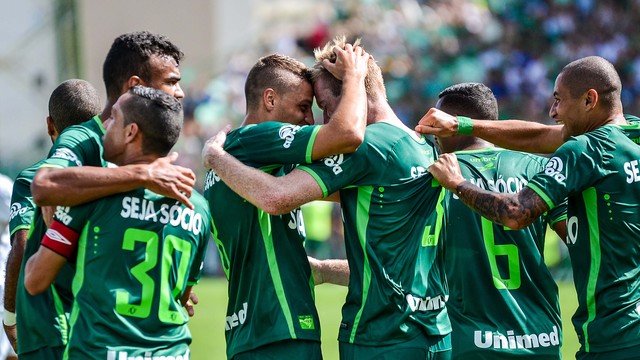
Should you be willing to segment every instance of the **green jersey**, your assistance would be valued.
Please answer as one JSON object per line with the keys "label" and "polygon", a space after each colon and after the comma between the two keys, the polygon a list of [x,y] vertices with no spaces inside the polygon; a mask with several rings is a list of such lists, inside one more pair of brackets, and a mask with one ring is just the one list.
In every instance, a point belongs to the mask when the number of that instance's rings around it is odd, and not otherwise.
{"label": "green jersey", "polygon": [[[450,288],[448,309],[452,325],[452,349],[454,358],[493,359],[520,356],[553,359],[560,358],[561,334],[561,322],[557,287],[544,262],[543,252],[547,221],[554,222],[566,219],[566,205],[560,206],[522,230],[512,230],[490,222],[470,209],[451,192],[446,192],[450,201],[445,218],[446,273]],[[539,156],[495,148],[455,152],[465,179],[484,189],[502,193],[515,193],[521,190],[534,175],[543,170],[547,159]]]}
{"label": "green jersey", "polygon": [[[27,353],[43,347],[51,347],[66,345],[68,332],[67,315],[72,303],[71,282],[74,270],[72,266],[67,265],[62,269],[53,286],[39,295],[29,295],[24,287],[24,268],[28,259],[37,252],[47,228],[43,220],[40,209],[36,207],[35,210],[26,210],[23,217],[17,214],[12,223],[13,232],[31,222],[30,232],[25,249],[16,295],[16,310],[17,332],[30,336],[18,336],[18,354]],[[18,196],[21,209],[33,206],[30,189],[31,181],[40,167],[65,167],[86,165],[95,166],[103,166],[102,153],[102,138],[105,129],[97,116],[87,122],[67,128],[60,135],[50,151],[48,158],[23,171],[16,181],[20,189]],[[32,218],[28,217],[29,213],[33,213]]]}
{"label": "green jersey", "polygon": [[[254,206],[227,187],[214,172],[210,171],[206,177],[204,194],[209,203],[213,221],[213,236],[218,248],[222,265],[229,281],[228,293],[229,297],[225,328],[228,359],[239,353],[252,350],[264,345],[287,339],[296,339],[320,341],[320,326],[314,302],[314,285],[303,244],[305,237],[302,214],[299,208],[285,215],[271,215]],[[257,125],[244,126],[229,133],[225,145],[225,150],[246,164],[276,175],[284,174],[281,164],[293,164],[311,161],[311,152],[319,126],[298,126],[275,122],[268,122]]]}
{"label": "green jersey", "polygon": [[36,206],[32,198],[30,187],[37,170],[44,160],[41,161],[21,171],[16,178],[14,182],[11,198],[10,219],[9,227],[11,236],[18,230],[29,230],[33,221],[36,209]]}
{"label": "green jersey", "polygon": [[445,305],[447,291],[443,265],[442,242],[438,241],[439,226],[430,226],[427,218],[433,218],[434,212],[441,211],[441,189],[426,170],[437,158],[436,150],[432,143],[409,130],[384,122],[367,126],[364,142],[355,153],[330,157],[301,168],[315,178],[326,196],[339,190],[343,214],[345,242],[350,271],[349,290],[342,311],[342,320],[339,336],[341,342],[370,346],[389,345],[408,341],[420,335],[446,335],[451,331]]}
{"label": "green jersey", "polygon": [[196,191],[190,199],[196,209],[191,210],[174,200],[141,188],[136,190],[103,198],[77,207],[58,207],[54,217],[56,221],[78,234],[76,272],[73,282],[74,303],[70,317],[69,342],[64,359],[106,359],[172,357],[188,357],[191,336],[187,326],[188,316],[180,301],[186,287],[193,285],[199,280],[210,230],[210,216],[206,202]]}
{"label": "green jersey", "polygon": [[573,323],[584,352],[602,352],[620,349],[640,344],[640,245],[640,172],[638,164],[640,157],[640,125],[605,125],[585,134],[571,138],[552,155],[544,171],[532,178],[528,186],[545,200],[550,207],[568,197],[567,243],[572,263],[574,280],[578,296],[578,308],[573,317]]}

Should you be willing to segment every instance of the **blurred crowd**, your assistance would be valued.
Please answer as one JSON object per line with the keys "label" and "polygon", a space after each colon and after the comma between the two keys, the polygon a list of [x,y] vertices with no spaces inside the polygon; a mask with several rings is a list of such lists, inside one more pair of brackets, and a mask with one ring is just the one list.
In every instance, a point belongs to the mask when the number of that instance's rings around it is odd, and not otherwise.
{"label": "blurred crowd", "polygon": [[451,84],[466,81],[482,82],[491,87],[499,102],[501,119],[516,118],[551,123],[548,112],[552,96],[554,77],[564,65],[577,58],[590,55],[603,56],[614,64],[622,77],[625,112],[635,114],[640,113],[640,33],[634,30],[640,18],[640,0],[599,1],[587,0],[369,0],[362,1],[334,0],[329,2],[314,2],[307,8],[280,12],[266,11],[258,15],[268,26],[254,42],[240,49],[229,61],[226,69],[202,88],[192,88],[186,98],[187,122],[183,139],[178,149],[185,164],[199,169],[200,148],[205,140],[225,124],[239,125],[244,115],[244,80],[249,69],[260,56],[276,52],[296,57],[309,65],[313,64],[313,50],[337,34],[345,34],[351,39],[361,37],[364,45],[383,69],[389,101],[403,121],[412,127],[434,103],[440,91]]}

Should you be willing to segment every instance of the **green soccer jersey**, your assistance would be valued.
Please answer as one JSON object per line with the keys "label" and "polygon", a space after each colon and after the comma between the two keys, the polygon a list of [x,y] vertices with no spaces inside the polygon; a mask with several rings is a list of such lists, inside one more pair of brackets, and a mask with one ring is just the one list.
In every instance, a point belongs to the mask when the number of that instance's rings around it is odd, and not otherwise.
{"label": "green soccer jersey", "polygon": [[44,160],[41,161],[21,171],[16,178],[14,182],[11,198],[10,221],[10,234],[12,235],[19,230],[29,230],[35,214],[36,206],[32,198],[30,187],[37,170]]}
{"label": "green soccer jersey", "polygon": [[[450,290],[448,309],[452,325],[452,358],[465,359],[487,359],[510,358],[515,356],[554,359],[560,358],[561,334],[561,322],[557,287],[544,262],[543,253],[547,221],[554,223],[566,218],[566,207],[564,203],[522,230],[512,230],[490,222],[470,209],[454,193],[448,192],[449,204],[445,218],[446,272]],[[542,170],[548,159],[538,156],[496,148],[455,152],[465,179],[484,189],[502,193],[516,193],[526,186],[529,179]]]}
{"label": "green soccer jersey", "polygon": [[640,344],[640,170],[638,163],[640,156],[640,125],[605,125],[588,133],[571,138],[552,155],[544,171],[532,178],[528,186],[545,200],[550,207],[568,197],[567,243],[572,263],[574,280],[578,296],[578,308],[573,317],[573,323],[584,352],[601,352],[619,349]]}
{"label": "green soccer jersey", "polygon": [[[47,229],[42,217],[41,211],[36,207],[30,220],[26,215],[33,210],[25,211],[25,217],[16,217],[12,223],[13,231],[29,222],[31,226],[24,254],[16,295],[16,309],[17,331],[30,336],[18,336],[18,354],[31,352],[43,347],[53,347],[67,344],[68,331],[67,317],[72,301],[71,286],[74,270],[72,266],[67,265],[62,269],[53,286],[41,294],[33,296],[28,294],[24,286],[24,267],[28,259],[37,252],[41,240]],[[22,172],[16,183],[21,187],[19,203],[25,207],[32,203],[30,185],[38,169],[42,167],[65,167],[86,165],[95,166],[103,166],[102,153],[102,137],[105,131],[97,116],[84,123],[67,128],[60,135],[49,153],[48,158]]]}
{"label": "green soccer jersey", "polygon": [[447,292],[443,263],[442,242],[438,241],[438,226],[431,226],[427,221],[437,211],[443,211],[440,202],[441,189],[426,170],[437,158],[436,150],[432,143],[407,129],[385,122],[367,126],[364,142],[355,153],[330,157],[301,168],[315,178],[326,196],[339,190],[344,223],[345,242],[350,270],[349,290],[342,311],[342,321],[338,337],[341,342],[370,346],[387,345],[408,341],[420,335],[445,335],[451,331],[445,305]]}
{"label": "green soccer jersey", "polygon": [[136,190],[103,198],[77,207],[57,207],[55,219],[80,235],[77,248],[76,272],[73,282],[74,303],[70,317],[69,342],[64,359],[87,359],[176,358],[188,358],[191,336],[187,326],[188,315],[179,302],[186,287],[194,284],[199,280],[210,230],[210,216],[206,200],[195,191],[190,199],[196,209],[190,210],[175,200],[158,195],[148,190],[141,188]]}
{"label": "green soccer jersey", "polygon": [[[229,297],[225,328],[228,358],[264,345],[287,339],[296,339],[320,341],[320,326],[315,306],[312,277],[303,244],[305,237],[301,210],[297,209],[287,214],[277,216],[268,214],[237,195],[222,182],[211,170],[206,177],[204,194],[209,203],[213,221],[213,234],[229,284],[228,293]],[[269,122],[256,125],[244,126],[229,133],[225,145],[225,150],[246,164],[280,176],[283,172],[281,164],[293,164],[311,161],[311,152],[319,126],[298,126],[274,122]]]}

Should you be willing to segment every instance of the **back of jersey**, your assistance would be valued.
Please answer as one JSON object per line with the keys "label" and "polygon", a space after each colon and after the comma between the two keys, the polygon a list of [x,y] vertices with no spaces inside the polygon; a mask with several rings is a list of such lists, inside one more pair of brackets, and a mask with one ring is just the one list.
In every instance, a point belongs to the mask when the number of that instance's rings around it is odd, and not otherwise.
{"label": "back of jersey", "polygon": [[[450,288],[448,307],[453,329],[452,334],[453,358],[493,359],[518,356],[557,359],[560,353],[561,329],[557,287],[544,263],[543,252],[547,219],[542,217],[526,228],[515,231],[493,223],[472,211],[456,196],[449,192],[450,200],[445,227],[446,271]],[[543,169],[546,159],[538,156],[500,149],[487,149],[456,152],[464,178],[486,190],[504,193],[515,193],[522,189],[533,175]],[[560,207],[550,212],[553,221],[563,219],[566,208]]]}

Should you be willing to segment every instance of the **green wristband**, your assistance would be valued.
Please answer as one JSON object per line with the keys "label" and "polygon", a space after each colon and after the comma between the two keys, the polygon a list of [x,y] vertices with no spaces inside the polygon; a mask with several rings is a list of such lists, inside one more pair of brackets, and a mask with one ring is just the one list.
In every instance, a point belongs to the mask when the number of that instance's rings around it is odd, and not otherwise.
{"label": "green wristband", "polygon": [[456,116],[456,117],[458,121],[458,127],[457,134],[464,135],[471,135],[472,133],[473,124],[472,120],[468,117],[460,116]]}

